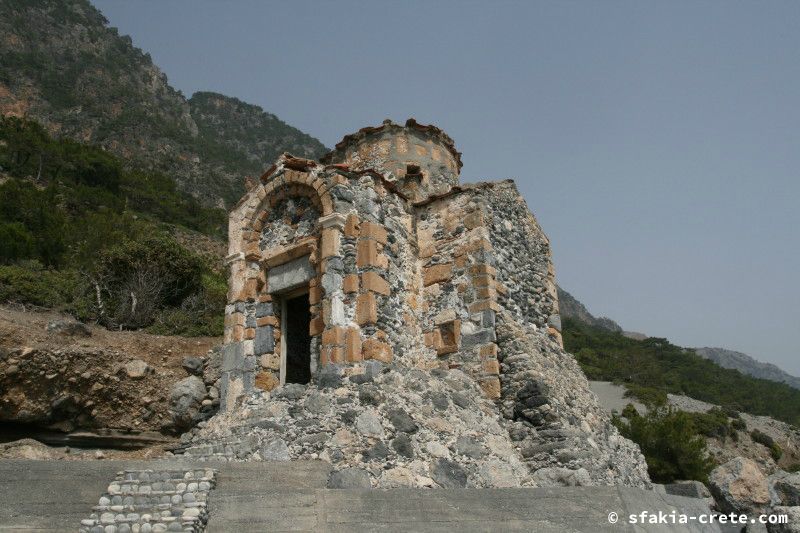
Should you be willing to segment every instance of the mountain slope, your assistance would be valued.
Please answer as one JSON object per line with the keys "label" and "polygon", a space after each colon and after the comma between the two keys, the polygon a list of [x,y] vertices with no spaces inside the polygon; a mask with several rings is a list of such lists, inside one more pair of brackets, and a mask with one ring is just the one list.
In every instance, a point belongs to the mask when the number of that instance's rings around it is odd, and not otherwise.
{"label": "mountain slope", "polygon": [[772,364],[759,361],[748,355],[740,352],[719,348],[702,347],[693,349],[697,354],[715,363],[724,368],[734,369],[751,376],[787,384],[797,389],[800,389],[800,378],[791,375]]}
{"label": "mountain slope", "polygon": [[614,332],[622,332],[622,327],[614,321],[606,317],[596,317],[579,301],[568,292],[559,286],[557,287],[559,304],[559,309],[562,319],[573,319],[584,324]]}
{"label": "mountain slope", "polygon": [[223,96],[200,92],[191,102],[169,85],[166,77],[152,62],[150,56],[133,46],[130,37],[120,35],[88,1],[63,2],[47,0],[4,1],[0,2],[0,115],[28,116],[44,124],[50,133],[102,146],[124,159],[131,167],[159,171],[171,176],[182,190],[216,206],[233,203],[242,195],[244,174],[258,174],[274,160],[275,154],[286,151],[305,157],[317,157],[326,151],[322,144],[260,109]]}

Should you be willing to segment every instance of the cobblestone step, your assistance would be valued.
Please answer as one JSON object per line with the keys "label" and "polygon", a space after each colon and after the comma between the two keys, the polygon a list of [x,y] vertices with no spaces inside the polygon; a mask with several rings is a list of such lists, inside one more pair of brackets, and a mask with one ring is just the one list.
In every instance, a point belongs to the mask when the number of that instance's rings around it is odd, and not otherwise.
{"label": "cobblestone step", "polygon": [[80,533],[154,533],[174,531],[203,532],[208,520],[207,495],[215,487],[216,469],[162,470],[126,470],[118,472],[114,481],[109,484],[106,492],[99,499],[90,516],[81,521]]}

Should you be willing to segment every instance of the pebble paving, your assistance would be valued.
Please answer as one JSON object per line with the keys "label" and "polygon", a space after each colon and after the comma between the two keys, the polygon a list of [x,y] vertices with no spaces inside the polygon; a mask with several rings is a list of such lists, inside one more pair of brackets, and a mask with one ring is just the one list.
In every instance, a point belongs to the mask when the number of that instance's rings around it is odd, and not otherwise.
{"label": "pebble paving", "polygon": [[209,492],[214,488],[217,470],[211,469],[194,469],[190,470],[127,470],[118,472],[115,480],[110,483],[106,493],[102,495],[89,518],[81,520],[80,533],[153,533],[179,531],[196,533],[205,531],[208,518],[207,500]]}

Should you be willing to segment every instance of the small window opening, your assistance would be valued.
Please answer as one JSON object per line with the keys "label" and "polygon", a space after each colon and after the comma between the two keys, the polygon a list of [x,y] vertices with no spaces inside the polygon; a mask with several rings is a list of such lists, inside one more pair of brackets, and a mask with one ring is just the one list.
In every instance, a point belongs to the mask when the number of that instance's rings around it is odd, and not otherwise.
{"label": "small window opening", "polygon": [[421,169],[419,165],[408,164],[406,168],[406,177],[418,178],[422,177]]}
{"label": "small window opening", "polygon": [[311,339],[309,330],[310,318],[310,308],[308,294],[304,294],[299,296],[285,299],[283,308],[282,325],[282,336],[285,353],[284,365],[285,373],[285,383],[295,383],[306,384],[310,382],[311,375],[310,362],[310,345]]}

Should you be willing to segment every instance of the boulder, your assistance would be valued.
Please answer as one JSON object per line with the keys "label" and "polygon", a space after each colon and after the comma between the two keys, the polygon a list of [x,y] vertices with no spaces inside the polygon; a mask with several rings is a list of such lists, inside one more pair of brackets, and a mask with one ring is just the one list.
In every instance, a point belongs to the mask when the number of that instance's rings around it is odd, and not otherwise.
{"label": "boulder", "polygon": [[46,327],[48,332],[71,336],[82,336],[87,337],[92,335],[91,330],[84,324],[76,321],[64,320],[50,321]]}
{"label": "boulder", "polygon": [[140,379],[144,378],[147,374],[152,372],[153,370],[146,362],[140,359],[134,359],[125,364],[125,371],[127,376],[132,379]]}
{"label": "boulder", "polygon": [[693,498],[699,498],[703,499],[713,497],[708,489],[702,482],[694,480],[681,480],[668,484],[664,485],[664,491],[668,494]]}
{"label": "boulder", "polygon": [[205,397],[206,393],[206,389],[202,380],[195,376],[189,376],[175,384],[171,390],[170,397],[169,411],[175,427],[180,430],[186,429],[192,426],[198,419],[202,405],[202,401]]}
{"label": "boulder", "polygon": [[786,524],[771,524],[767,526],[769,533],[800,533],[800,506],[776,506],[771,510],[771,514],[776,515],[786,515],[788,520]]}
{"label": "boulder", "polygon": [[767,479],[754,461],[741,457],[736,457],[713,470],[709,476],[709,487],[720,510],[726,513],[732,512],[749,514],[763,512],[768,506],[770,502],[770,497]]}
{"label": "boulder", "polygon": [[193,356],[188,356],[183,359],[182,363],[182,367],[191,375],[202,376],[203,372],[203,359],[199,357]]}
{"label": "boulder", "polygon": [[789,473],[781,471],[769,477],[769,483],[772,500],[773,505],[789,506],[790,507],[800,506],[800,473]]}

